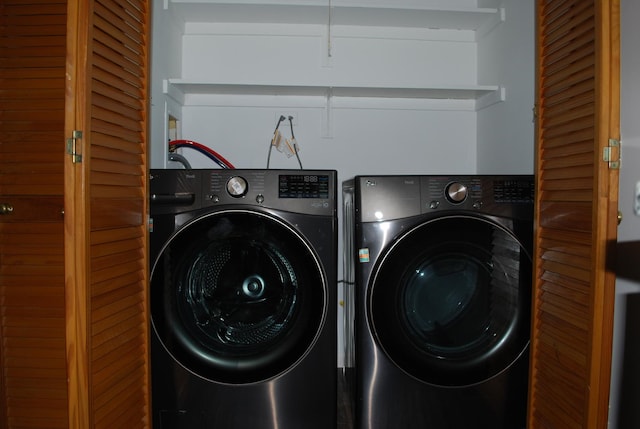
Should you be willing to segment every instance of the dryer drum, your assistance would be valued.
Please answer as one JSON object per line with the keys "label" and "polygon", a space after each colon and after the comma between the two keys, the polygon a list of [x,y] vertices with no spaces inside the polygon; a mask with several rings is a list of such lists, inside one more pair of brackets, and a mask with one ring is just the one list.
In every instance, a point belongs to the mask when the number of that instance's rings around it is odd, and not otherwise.
{"label": "dryer drum", "polygon": [[318,259],[305,239],[283,222],[264,213],[247,211],[224,211],[206,215],[183,227],[171,237],[160,253],[152,272],[151,309],[153,326],[167,351],[186,369],[206,379],[223,383],[242,384],[261,382],[281,374],[294,366],[313,345],[323,325],[327,302],[325,281]]}
{"label": "dryer drum", "polygon": [[384,254],[375,268],[369,293],[369,318],[375,338],[388,357],[406,373],[427,383],[443,386],[465,386],[479,383],[491,378],[508,368],[527,348],[530,311],[527,304],[530,292],[531,274],[531,258],[518,241],[507,229],[487,219],[464,216],[449,216],[428,221],[403,234]]}

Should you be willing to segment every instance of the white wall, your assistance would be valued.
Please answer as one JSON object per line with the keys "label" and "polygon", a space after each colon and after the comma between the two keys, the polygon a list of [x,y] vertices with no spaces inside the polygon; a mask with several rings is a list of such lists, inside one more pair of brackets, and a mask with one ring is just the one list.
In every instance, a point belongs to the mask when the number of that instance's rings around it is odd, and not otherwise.
{"label": "white wall", "polygon": [[[152,139],[151,168],[167,167],[164,151],[166,144],[166,113],[171,112],[181,120],[181,137],[198,141],[218,151],[237,167],[266,168],[266,154],[276,120],[280,114],[296,116],[294,131],[301,149],[300,155],[306,168],[336,168],[343,180],[357,174],[420,173],[424,174],[533,173],[533,130],[532,115],[534,79],[533,34],[533,3],[513,0],[490,0],[485,7],[502,7],[505,11],[505,21],[476,35],[473,31],[334,25],[331,37],[331,58],[327,57],[327,26],[310,24],[226,23],[190,22],[181,30],[156,3],[156,15],[163,19],[154,21]],[[239,83],[258,85],[366,85],[385,87],[407,87],[462,85],[501,85],[507,100],[477,111],[473,100],[449,100],[329,97],[315,93],[306,97],[292,91],[269,96],[241,88],[230,89],[224,94],[188,94],[175,100],[163,93],[163,79],[178,78],[195,82]],[[217,167],[210,160],[195,151],[181,150],[195,167]],[[270,167],[297,168],[297,162],[274,151]],[[474,7],[474,1],[460,0],[456,7]],[[287,138],[290,134],[285,122],[281,130]]]}
{"label": "white wall", "polygon": [[[187,27],[189,33],[183,37],[183,78],[193,81],[238,82],[255,85],[282,85],[284,94],[256,94],[252,88],[234,88],[227,94],[195,94],[186,96],[182,122],[183,137],[195,140],[212,147],[239,168],[266,168],[266,156],[276,120],[280,114],[296,116],[294,132],[301,149],[300,155],[304,167],[337,169],[342,180],[358,174],[419,173],[475,173],[476,112],[473,100],[444,100],[325,96],[321,87],[368,85],[372,87],[420,87],[424,85],[476,84],[477,52],[472,31],[438,31],[426,29],[369,28],[336,26],[332,29],[331,58],[327,58],[327,48],[324,43],[325,27],[310,25],[256,25],[194,24]],[[274,151],[270,168],[298,168],[297,162]],[[195,167],[212,166],[206,159],[184,151]],[[311,95],[303,96],[287,85],[312,86]],[[291,136],[286,121],[280,128],[286,138]]]}
{"label": "white wall", "polygon": [[621,121],[622,159],[620,179],[619,208],[623,216],[618,232],[618,260],[616,290],[613,362],[611,387],[609,429],[640,428],[640,346],[640,217],[634,213],[635,187],[640,181],[640,58],[637,51],[640,44],[640,28],[637,24],[640,14],[640,3],[636,0],[621,0]]}
{"label": "white wall", "polygon": [[181,64],[182,26],[173,19],[170,8],[164,9],[164,1],[152,0],[152,20],[151,65],[151,111],[150,146],[149,161],[151,168],[167,168],[167,142],[169,138],[167,131],[168,125],[166,120],[169,114],[178,119],[181,119],[181,107],[177,102],[166,95],[163,89],[163,81],[168,76],[181,76]]}
{"label": "white wall", "polygon": [[507,0],[500,3],[505,10],[505,22],[478,41],[478,83],[498,82],[504,87],[506,101],[491,106],[478,112],[477,145],[477,169],[479,174],[533,174],[534,166],[534,132],[533,111],[535,91],[535,48],[534,31],[535,2],[529,1]]}

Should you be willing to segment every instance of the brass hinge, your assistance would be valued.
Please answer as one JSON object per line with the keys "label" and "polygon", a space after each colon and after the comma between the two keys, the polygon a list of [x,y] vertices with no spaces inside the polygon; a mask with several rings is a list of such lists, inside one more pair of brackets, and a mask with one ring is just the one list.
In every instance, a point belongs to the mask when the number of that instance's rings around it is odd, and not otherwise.
{"label": "brass hinge", "polygon": [[72,163],[78,163],[82,162],[82,155],[78,151],[78,139],[82,139],[83,133],[79,130],[74,130],[71,137],[66,140],[66,153],[72,156]]}
{"label": "brass hinge", "polygon": [[610,169],[619,169],[621,160],[620,159],[620,141],[617,139],[609,139],[609,145],[603,148],[603,161],[607,162]]}

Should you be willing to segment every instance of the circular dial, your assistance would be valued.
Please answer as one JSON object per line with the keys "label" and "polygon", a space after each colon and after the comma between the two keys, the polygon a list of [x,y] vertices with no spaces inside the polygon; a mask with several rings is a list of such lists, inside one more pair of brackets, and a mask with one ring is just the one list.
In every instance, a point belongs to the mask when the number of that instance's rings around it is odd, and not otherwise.
{"label": "circular dial", "polygon": [[232,196],[238,198],[243,197],[247,193],[248,189],[248,184],[246,180],[242,177],[238,176],[234,176],[229,179],[226,186],[228,193]]}
{"label": "circular dial", "polygon": [[458,182],[454,182],[447,185],[445,191],[445,195],[448,200],[453,203],[460,203],[464,201],[467,195],[467,188],[465,185]]}

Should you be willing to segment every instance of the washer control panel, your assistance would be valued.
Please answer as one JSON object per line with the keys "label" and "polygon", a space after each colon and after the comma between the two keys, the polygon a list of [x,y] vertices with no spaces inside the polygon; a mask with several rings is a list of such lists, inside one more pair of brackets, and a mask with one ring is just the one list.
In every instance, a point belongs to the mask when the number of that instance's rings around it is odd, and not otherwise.
{"label": "washer control panel", "polygon": [[283,210],[314,215],[336,215],[337,174],[336,170],[234,169],[152,169],[150,173],[150,211],[152,215],[168,213],[178,213],[210,207],[228,205],[260,206],[266,208]]}
{"label": "washer control panel", "polygon": [[326,214],[336,210],[336,181],[337,173],[332,170],[277,170],[243,169],[223,170],[202,170],[203,198],[203,205],[208,206],[230,204],[238,204],[260,206],[267,208],[281,209],[312,214]]}

